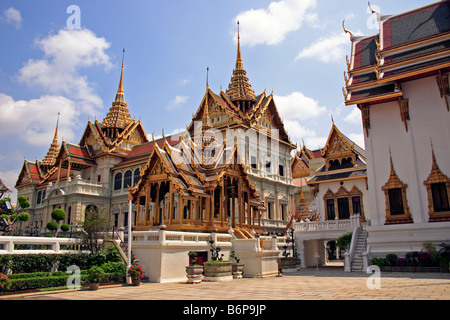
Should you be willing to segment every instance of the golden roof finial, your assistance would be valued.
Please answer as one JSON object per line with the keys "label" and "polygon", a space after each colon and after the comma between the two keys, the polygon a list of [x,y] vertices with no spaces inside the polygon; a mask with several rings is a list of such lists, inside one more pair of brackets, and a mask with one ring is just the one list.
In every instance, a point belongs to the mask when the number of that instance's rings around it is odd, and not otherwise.
{"label": "golden roof finial", "polygon": [[208,77],[209,73],[209,66],[207,67],[206,80],[206,89],[210,88],[209,87]]}
{"label": "golden roof finial", "polygon": [[240,42],[239,24],[239,21],[237,21],[238,35],[237,54],[236,68],[243,68],[242,57],[241,59]]}
{"label": "golden roof finial", "polygon": [[350,37],[350,41],[353,41],[353,35],[350,31],[346,29],[344,24],[345,22],[345,20],[343,20],[342,25],[343,28],[345,33],[349,33]]}
{"label": "golden roof finial", "polygon": [[[121,72],[119,86],[118,91],[116,97],[116,101],[120,101],[117,99],[124,98],[123,83],[123,74],[124,60],[124,56],[125,48],[123,48],[123,54],[122,61]],[[121,101],[125,100],[123,99],[124,100],[119,100]],[[121,97],[118,96],[122,95],[121,96]]]}
{"label": "golden roof finial", "polygon": [[56,140],[57,142],[57,137],[59,122],[60,112],[58,112],[57,121],[55,132],[53,141],[54,139],[54,141]]}

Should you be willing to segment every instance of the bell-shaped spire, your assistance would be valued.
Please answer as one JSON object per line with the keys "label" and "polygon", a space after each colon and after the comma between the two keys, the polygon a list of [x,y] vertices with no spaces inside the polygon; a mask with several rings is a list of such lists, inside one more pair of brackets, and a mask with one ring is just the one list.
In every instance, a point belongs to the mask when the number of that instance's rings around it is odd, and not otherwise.
{"label": "bell-shaped spire", "polygon": [[237,53],[237,57],[235,67],[231,80],[226,93],[230,98],[232,102],[239,105],[243,102],[243,105],[248,105],[248,102],[252,102],[256,101],[254,92],[250,84],[244,67],[243,62],[241,55],[240,45],[239,22],[238,20],[238,36]]}
{"label": "bell-shaped spire", "polygon": [[102,126],[105,131],[106,135],[110,138],[115,138],[120,130],[126,127],[126,125],[132,121],[124,96],[123,83],[123,77],[124,55],[125,49],[123,49],[122,65],[120,78],[118,90],[115,98],[109,111],[103,121]]}
{"label": "bell-shaped spire", "polygon": [[57,122],[54,137],[49,149],[49,150],[46,155],[42,161],[42,164],[46,166],[52,166],[55,164],[56,158],[59,152],[58,135],[58,131],[59,119],[60,113],[58,112]]}

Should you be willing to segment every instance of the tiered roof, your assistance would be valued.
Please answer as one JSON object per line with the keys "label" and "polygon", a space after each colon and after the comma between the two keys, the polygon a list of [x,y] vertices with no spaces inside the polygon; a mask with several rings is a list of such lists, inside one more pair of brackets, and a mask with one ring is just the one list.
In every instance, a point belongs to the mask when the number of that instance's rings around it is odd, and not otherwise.
{"label": "tiered roof", "polygon": [[375,35],[363,37],[359,36],[353,36],[349,31],[352,44],[352,53],[350,61],[347,60],[348,76],[345,76],[346,86],[343,91],[346,105],[358,104],[359,106],[395,100],[403,96],[401,83],[413,79],[450,71],[450,2],[446,0],[436,2],[410,11],[390,16],[377,14],[381,31]]}
{"label": "tiered roof", "polygon": [[54,165],[56,160],[56,158],[59,152],[59,146],[57,133],[58,133],[59,113],[58,114],[58,118],[55,132],[54,137],[48,152],[42,161],[42,165],[50,167]]}
{"label": "tiered roof", "polygon": [[255,94],[252,88],[246,73],[241,55],[240,46],[240,42],[239,29],[238,34],[237,57],[235,67],[233,74],[230,81],[229,86],[226,92],[232,102],[236,104],[240,101],[255,101]]}
{"label": "tiered roof", "polygon": [[239,156],[236,146],[232,149],[222,147],[218,153],[210,156],[209,161],[205,161],[202,157],[203,150],[201,146],[196,145],[189,135],[185,135],[176,147],[170,145],[167,139],[163,139],[163,143],[162,147],[154,140],[154,148],[141,174],[142,177],[134,188],[131,189],[131,195],[134,201],[146,184],[146,178],[152,174],[166,174],[168,178],[173,184],[177,192],[183,195],[191,196],[211,194],[219,184],[224,175],[233,171],[239,172],[243,179],[246,186],[250,190],[250,194],[253,199],[252,204],[264,208],[264,205],[246,173],[246,168],[236,160]]}
{"label": "tiered roof", "polygon": [[115,136],[109,133],[108,129],[112,131],[119,132],[123,129],[127,127],[128,124],[132,122],[132,120],[125,100],[123,88],[123,69],[124,57],[123,55],[122,63],[121,72],[118,90],[116,94],[115,100],[113,101],[112,106],[104,119],[102,123],[102,128],[106,131],[108,136],[114,137]]}
{"label": "tiered roof", "polygon": [[363,149],[350,139],[340,132],[333,122],[333,124],[325,146],[321,151],[321,155],[325,160],[325,164],[317,170],[315,175],[307,181],[308,185],[312,185],[324,182],[339,180],[339,181],[363,177],[367,177],[367,171],[365,154],[365,150]]}

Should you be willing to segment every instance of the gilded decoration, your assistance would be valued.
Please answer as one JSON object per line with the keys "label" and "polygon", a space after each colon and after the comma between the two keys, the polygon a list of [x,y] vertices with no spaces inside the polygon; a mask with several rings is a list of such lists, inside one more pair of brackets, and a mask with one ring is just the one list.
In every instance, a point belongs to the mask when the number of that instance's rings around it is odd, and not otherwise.
{"label": "gilded decoration", "polygon": [[407,120],[410,120],[409,111],[409,99],[404,99],[400,97],[398,98],[398,102],[400,109],[400,111],[401,119],[405,126],[406,131],[408,132]]}
{"label": "gilded decoration", "polygon": [[[429,222],[446,221],[450,221],[450,211],[448,207],[450,200],[448,196],[450,193],[450,179],[446,175],[442,173],[437,163],[433,148],[432,146],[432,166],[431,171],[427,179],[423,182],[426,187],[427,191],[428,200],[429,218]],[[441,190],[440,194],[433,194],[433,185],[441,185]],[[435,200],[438,200],[440,203],[440,208],[435,208]],[[433,197],[439,197],[442,199],[436,199]]]}
{"label": "gilded decoration", "polygon": [[370,122],[370,109],[369,105],[358,105],[360,109],[362,118],[363,127],[365,131],[367,137],[369,136]]}
{"label": "gilded decoration", "polygon": [[448,74],[442,74],[441,70],[440,72],[439,70],[439,74],[436,78],[437,84],[439,88],[441,99],[442,97],[445,101],[447,109],[448,112],[449,110],[449,105],[448,96],[450,93],[449,87],[449,83]]}
{"label": "gilded decoration", "polygon": [[[394,168],[390,150],[389,149],[390,161],[390,174],[387,182],[382,188],[385,194],[385,205],[386,217],[385,224],[393,224],[412,223],[413,221],[409,210],[407,198],[406,193],[407,184],[404,184],[399,178]],[[397,208],[401,208],[400,212],[394,212],[394,204]],[[396,195],[395,200],[394,198],[390,199],[390,194],[392,196]]]}
{"label": "gilded decoration", "polygon": [[354,165],[356,162],[356,155],[353,151],[353,145],[351,145],[344,139],[342,135],[333,124],[332,133],[327,142],[324,148],[321,152],[322,156],[326,159],[326,168],[329,169],[331,162],[337,160],[341,165],[343,160],[344,159],[351,158]]}

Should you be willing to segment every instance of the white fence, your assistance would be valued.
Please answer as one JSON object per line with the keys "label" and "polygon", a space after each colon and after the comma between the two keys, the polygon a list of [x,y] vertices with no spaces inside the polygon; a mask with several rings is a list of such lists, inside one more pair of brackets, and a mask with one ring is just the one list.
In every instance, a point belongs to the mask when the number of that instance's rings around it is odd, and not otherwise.
{"label": "white fence", "polygon": [[322,231],[333,230],[331,231],[340,230],[345,230],[350,232],[352,231],[361,224],[360,219],[360,215],[352,215],[349,219],[345,219],[339,220],[339,219],[324,221],[307,221],[309,220],[299,222],[295,222],[293,225],[294,231],[299,232],[318,231]]}
{"label": "white fence", "polygon": [[159,244],[168,243],[177,243],[193,244],[195,243],[209,246],[209,240],[212,239],[216,245],[219,243],[227,242],[231,242],[232,237],[230,234],[208,233],[183,232],[179,231],[151,230],[149,231],[133,231],[133,236],[132,241],[133,245],[136,245],[152,243],[161,243]]}
{"label": "white fence", "polygon": [[83,249],[79,239],[67,238],[34,237],[1,236],[0,237],[0,254],[39,254],[43,253],[46,254],[78,253]]}

